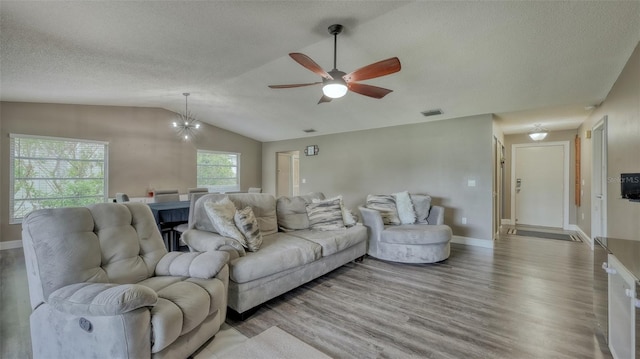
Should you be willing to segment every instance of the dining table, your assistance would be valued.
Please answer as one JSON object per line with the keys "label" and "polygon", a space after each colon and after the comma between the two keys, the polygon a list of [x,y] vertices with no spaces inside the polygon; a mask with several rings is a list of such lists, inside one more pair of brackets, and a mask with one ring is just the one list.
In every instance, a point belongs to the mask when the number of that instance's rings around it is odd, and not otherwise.
{"label": "dining table", "polygon": [[171,201],[167,202],[162,202],[148,203],[160,232],[163,234],[163,239],[166,234],[166,241],[165,241],[168,251],[178,250],[178,238],[173,228],[180,224],[187,223],[189,218],[190,201]]}

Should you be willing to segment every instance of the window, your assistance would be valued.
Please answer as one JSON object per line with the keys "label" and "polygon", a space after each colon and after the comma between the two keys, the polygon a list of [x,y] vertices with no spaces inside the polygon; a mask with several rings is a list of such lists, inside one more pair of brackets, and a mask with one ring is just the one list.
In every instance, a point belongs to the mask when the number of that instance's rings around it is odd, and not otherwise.
{"label": "window", "polygon": [[197,150],[197,187],[207,187],[210,192],[231,192],[240,190],[240,181],[239,177],[240,169],[240,153],[220,152],[213,151]]}
{"label": "window", "polygon": [[31,211],[36,209],[81,206],[107,201],[107,164],[108,144],[104,142],[10,134],[10,223],[21,223],[22,218]]}

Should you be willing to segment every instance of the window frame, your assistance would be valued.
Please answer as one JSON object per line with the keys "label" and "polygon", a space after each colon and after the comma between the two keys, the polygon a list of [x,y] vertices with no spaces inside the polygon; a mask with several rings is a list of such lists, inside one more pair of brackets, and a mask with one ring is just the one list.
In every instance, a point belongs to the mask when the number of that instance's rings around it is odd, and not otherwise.
{"label": "window frame", "polygon": [[[61,137],[33,135],[10,133],[9,136],[10,139],[9,150],[9,224],[21,224],[25,217],[15,217],[15,210],[14,206],[16,201],[15,194],[15,162],[16,158],[14,148],[16,139],[39,139],[45,141],[60,141],[76,143],[87,143],[95,145],[100,145],[104,146],[103,169],[103,194],[100,202],[108,202],[109,155],[109,142],[103,141]],[[74,197],[61,197],[61,199],[66,198],[76,198]],[[46,207],[49,208],[64,208],[62,207]],[[59,157],[55,159],[65,159]],[[23,157],[17,157],[18,160]]]}
{"label": "window frame", "polygon": [[[241,174],[241,153],[237,152],[197,149],[196,156],[196,175],[197,187],[202,187],[206,188],[211,192],[218,192],[222,193],[233,192],[239,192],[241,187],[240,188]],[[201,166],[198,161],[199,154],[231,155],[236,156],[236,184],[234,185],[216,186],[218,185],[203,184],[199,182],[199,173]],[[234,167],[233,165],[228,167]]]}

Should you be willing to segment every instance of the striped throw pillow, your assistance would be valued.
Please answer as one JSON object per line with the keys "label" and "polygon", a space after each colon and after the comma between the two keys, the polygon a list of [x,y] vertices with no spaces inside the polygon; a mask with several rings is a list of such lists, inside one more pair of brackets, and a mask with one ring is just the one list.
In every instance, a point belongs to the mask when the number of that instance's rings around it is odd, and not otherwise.
{"label": "striped throw pillow", "polygon": [[340,199],[328,200],[306,204],[306,210],[309,220],[311,230],[318,230],[322,231],[342,229],[345,228],[342,215],[342,211],[340,205]]}
{"label": "striped throw pillow", "polygon": [[391,195],[371,195],[371,194],[367,196],[366,206],[367,208],[376,210],[380,212],[384,225],[397,225],[401,224],[401,223],[396,206],[395,196]]}
{"label": "striped throw pillow", "polygon": [[259,250],[263,240],[257,220],[251,206],[248,206],[243,209],[237,210],[234,217],[234,221],[236,226],[246,239],[249,251],[255,252]]}

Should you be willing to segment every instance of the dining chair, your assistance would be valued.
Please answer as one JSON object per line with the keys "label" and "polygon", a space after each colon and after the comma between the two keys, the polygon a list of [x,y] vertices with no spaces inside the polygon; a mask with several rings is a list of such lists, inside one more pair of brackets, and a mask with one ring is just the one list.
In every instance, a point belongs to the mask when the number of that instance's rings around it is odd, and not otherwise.
{"label": "dining chair", "polygon": [[261,193],[262,189],[261,188],[251,187],[248,189],[248,193]]}
{"label": "dining chair", "polygon": [[179,201],[180,199],[179,193],[177,189],[169,189],[167,190],[158,190],[154,191],[154,202],[158,203],[159,202],[164,202]]}
{"label": "dining chair", "polygon": [[208,188],[188,188],[187,193],[188,191],[188,199],[191,200],[193,194],[198,193],[207,193],[209,192]]}
{"label": "dining chair", "polygon": [[116,193],[115,198],[117,203],[129,202],[130,201],[129,196],[125,193]]}
{"label": "dining chair", "polygon": [[[183,223],[176,226],[172,228],[173,232],[173,236],[172,238],[173,242],[172,247],[173,245],[174,250],[178,250],[182,246],[187,246],[181,242],[181,238],[182,234],[189,228],[188,223]],[[190,196],[190,200],[189,217],[191,217],[196,201],[201,197],[209,193],[207,192],[193,192]]]}

